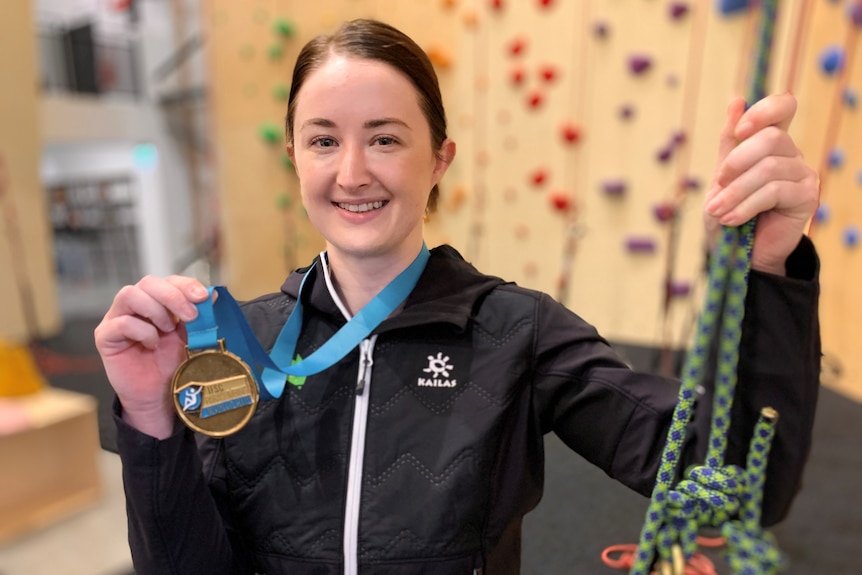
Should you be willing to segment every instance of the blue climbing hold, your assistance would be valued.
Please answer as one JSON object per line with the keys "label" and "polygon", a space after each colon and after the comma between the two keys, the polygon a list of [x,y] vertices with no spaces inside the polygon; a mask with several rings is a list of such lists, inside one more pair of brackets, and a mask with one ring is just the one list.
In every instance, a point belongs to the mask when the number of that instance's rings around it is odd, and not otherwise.
{"label": "blue climbing hold", "polygon": [[815,213],[815,220],[819,223],[823,223],[829,220],[830,215],[830,211],[828,205],[820,204],[817,209]]}
{"label": "blue climbing hold", "polygon": [[856,93],[853,89],[849,87],[845,87],[843,94],[843,101],[847,107],[855,109],[858,102],[858,98]]}
{"label": "blue climbing hold", "polygon": [[820,53],[820,61],[821,69],[827,74],[831,75],[840,72],[843,67],[845,58],[843,49],[842,47],[833,45],[826,48]]}
{"label": "blue climbing hold", "polygon": [[844,152],[839,148],[833,148],[829,153],[828,159],[828,163],[831,168],[838,168],[842,166],[844,162]]}
{"label": "blue climbing hold", "polygon": [[860,230],[858,226],[851,224],[845,228],[844,232],[843,237],[844,242],[847,247],[854,248],[859,244],[860,238]]}
{"label": "blue climbing hold", "polygon": [[742,10],[749,8],[749,0],[717,0],[717,10],[723,15],[729,15]]}

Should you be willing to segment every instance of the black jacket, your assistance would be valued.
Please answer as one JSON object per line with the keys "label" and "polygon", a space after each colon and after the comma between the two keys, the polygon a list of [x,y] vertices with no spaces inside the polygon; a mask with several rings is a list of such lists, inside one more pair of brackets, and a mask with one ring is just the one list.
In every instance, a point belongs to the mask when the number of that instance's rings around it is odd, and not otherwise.
{"label": "black jacket", "polygon": [[[119,422],[118,444],[123,461],[132,554],[139,575],[247,573],[338,574],[346,572],[345,557],[355,560],[362,575],[470,573],[481,568],[486,575],[519,573],[521,518],[540,502],[543,478],[543,434],[555,431],[572,449],[616,479],[644,495],[650,494],[678,389],[678,382],[631,371],[589,324],[547,296],[479,273],[450,247],[436,248],[421,278],[400,312],[383,322],[360,348],[299,387],[289,385],[280,399],[262,402],[246,428],[222,440],[197,437],[180,426],[172,438],[158,442]],[[809,446],[818,385],[820,352],[817,313],[816,255],[806,239],[788,261],[789,279],[752,272],[744,324],[737,403],[727,461],[742,464],[751,429],[761,406],[773,405],[781,414],[769,466],[763,522],[772,524],[784,516],[797,489]],[[244,304],[243,310],[263,346],[270,348],[293,305],[302,274],[311,273],[298,353],[305,358],[346,322],[317,265],[291,274],[281,291]],[[697,410],[688,457],[704,449],[708,404]]]}

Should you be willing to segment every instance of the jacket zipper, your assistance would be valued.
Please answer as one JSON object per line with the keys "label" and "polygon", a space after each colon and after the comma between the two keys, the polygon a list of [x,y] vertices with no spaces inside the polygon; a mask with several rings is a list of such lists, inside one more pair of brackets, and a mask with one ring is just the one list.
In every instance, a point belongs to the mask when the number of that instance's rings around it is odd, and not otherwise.
{"label": "jacket zipper", "polygon": [[360,343],[360,362],[357,380],[352,433],[345,505],[344,538],[344,575],[358,575],[358,543],[362,472],[364,458],[366,427],[369,403],[369,390],[373,362],[372,351],[378,336],[374,335]]}

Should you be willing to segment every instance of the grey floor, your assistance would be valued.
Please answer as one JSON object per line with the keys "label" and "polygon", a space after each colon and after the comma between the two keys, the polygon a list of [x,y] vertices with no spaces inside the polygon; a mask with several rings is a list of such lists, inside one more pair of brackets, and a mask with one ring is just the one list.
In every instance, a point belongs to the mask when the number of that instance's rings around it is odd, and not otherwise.
{"label": "grey floor", "polygon": [[119,460],[116,454],[102,450],[99,462],[103,489],[101,499],[85,510],[35,533],[17,540],[11,545],[0,548],[0,575],[125,575],[132,572],[131,560],[126,541],[126,521]]}
{"label": "grey floor", "polygon": [[[862,406],[823,387],[818,408],[813,447],[803,487],[787,520],[773,530],[790,561],[789,574],[862,575],[862,565],[855,553],[862,544],[862,452]],[[546,441],[546,492],[542,503],[525,521],[522,572],[526,575],[619,573],[602,565],[600,554],[607,545],[636,542],[648,501],[614,482],[570,452],[559,440],[550,435]],[[119,461],[111,451],[114,447],[113,430],[108,411],[110,390],[101,372],[86,373],[52,374],[51,385],[95,395],[99,400],[100,437],[104,450],[100,461],[105,495],[94,507],[0,549],[0,575],[128,575],[132,573],[127,544]],[[95,319],[67,320],[63,334],[44,342],[45,347],[61,353],[79,356],[93,355],[92,332]],[[711,553],[720,574],[730,573],[717,553]]]}

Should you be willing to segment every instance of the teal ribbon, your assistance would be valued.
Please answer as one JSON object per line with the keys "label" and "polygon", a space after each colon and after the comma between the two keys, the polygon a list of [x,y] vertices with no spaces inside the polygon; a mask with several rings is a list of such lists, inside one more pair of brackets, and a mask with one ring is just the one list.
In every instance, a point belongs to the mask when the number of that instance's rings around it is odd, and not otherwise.
{"label": "teal ribbon", "polygon": [[214,303],[211,296],[197,305],[198,315],[196,319],[186,324],[189,350],[198,350],[218,347],[218,339],[225,339],[225,348],[239,356],[250,368],[258,384],[263,399],[277,398],[282,395],[288,376],[304,377],[324,371],[342,359],[399,307],[416,285],[430,257],[430,252],[424,244],[412,263],[394,279],[315,352],[300,361],[294,361],[297,342],[301,331],[303,318],[302,294],[307,278],[312,274],[310,269],[303,278],[296,303],[278,337],[270,354],[266,353],[248,324],[238,304],[224,286],[208,287],[210,294],[214,291],[219,294]]}

